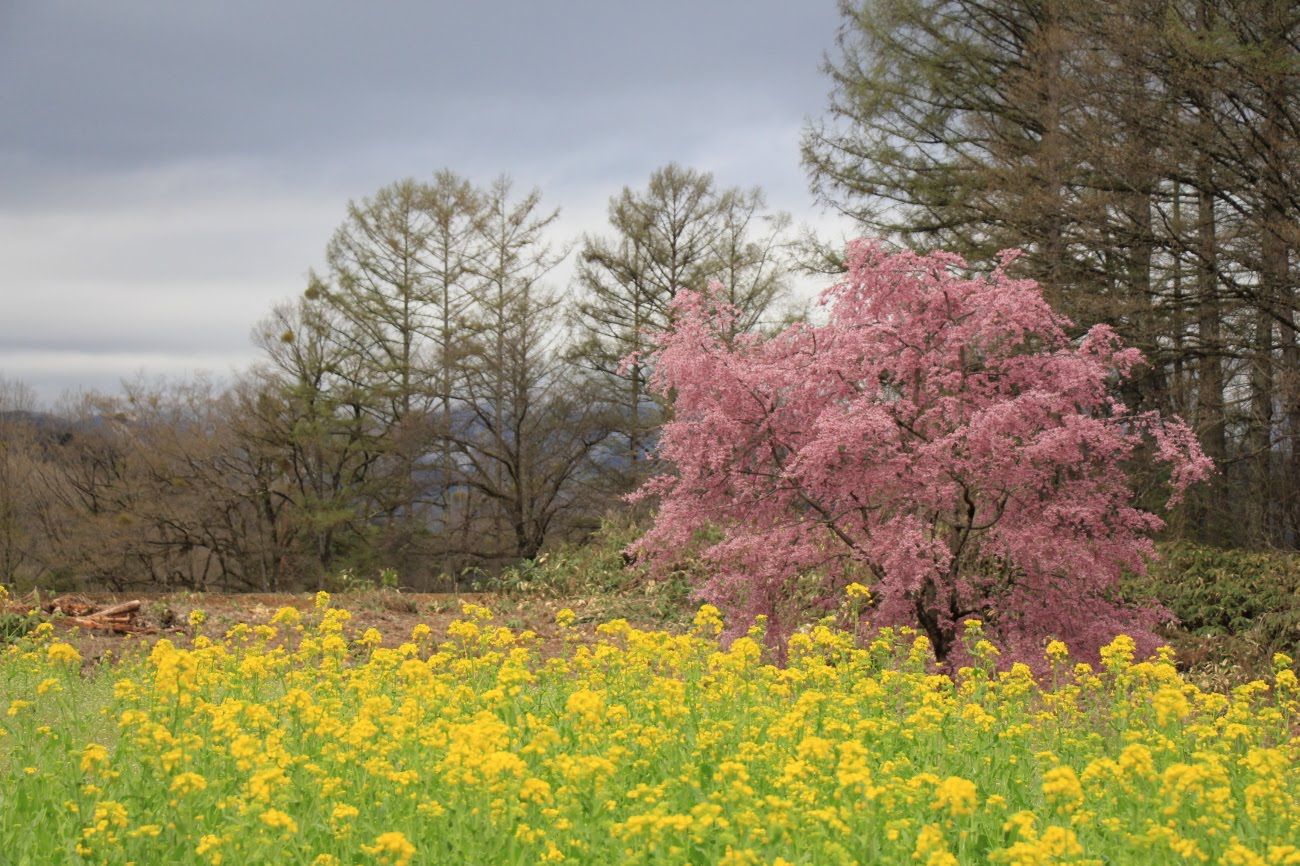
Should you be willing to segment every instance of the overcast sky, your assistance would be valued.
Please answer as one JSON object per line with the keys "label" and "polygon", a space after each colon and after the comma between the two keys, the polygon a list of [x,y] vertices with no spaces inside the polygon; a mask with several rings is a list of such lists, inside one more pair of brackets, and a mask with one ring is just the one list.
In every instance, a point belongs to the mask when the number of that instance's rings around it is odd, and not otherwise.
{"label": "overcast sky", "polygon": [[671,160],[713,172],[721,184],[763,185],[772,204],[807,222],[828,223],[812,202],[797,153],[801,127],[823,110],[828,86],[818,66],[835,39],[836,0],[509,0],[398,2],[256,0],[252,2],[0,0],[0,375],[27,381],[47,401],[69,388],[115,389],[124,376],[185,374],[201,368],[222,376],[255,359],[249,329],[277,301],[299,292],[350,200],[392,181],[449,167],[480,182],[508,172],[521,187],[538,186],[563,216],[557,239],[602,229],[608,197],[626,185],[642,186],[653,169]]}

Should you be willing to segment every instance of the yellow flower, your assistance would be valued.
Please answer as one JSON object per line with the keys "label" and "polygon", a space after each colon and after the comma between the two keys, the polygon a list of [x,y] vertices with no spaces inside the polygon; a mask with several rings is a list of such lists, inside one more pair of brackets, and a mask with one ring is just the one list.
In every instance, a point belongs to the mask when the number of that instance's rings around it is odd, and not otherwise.
{"label": "yellow flower", "polygon": [[946,810],[954,816],[966,816],[974,813],[978,802],[977,787],[973,782],[961,777],[948,776],[935,788],[935,798],[931,805],[933,810]]}
{"label": "yellow flower", "polygon": [[62,642],[56,642],[50,644],[47,649],[47,657],[51,662],[66,663],[70,664],[82,662],[82,658],[79,652],[69,644]]}
{"label": "yellow flower", "polygon": [[1160,688],[1151,699],[1151,704],[1156,709],[1158,724],[1164,725],[1173,720],[1181,720],[1191,712],[1190,704],[1180,687],[1172,686],[1166,686]]}
{"label": "yellow flower", "polygon": [[436,818],[445,814],[446,810],[441,804],[436,801],[425,801],[417,804],[416,811],[420,814],[430,818]]}
{"label": "yellow flower", "polygon": [[188,615],[187,620],[190,627],[196,629],[202,626],[207,621],[207,615],[205,611],[201,609],[192,609]]}
{"label": "yellow flower", "polygon": [[922,828],[917,840],[912,859],[919,862],[925,866],[960,866],[959,862],[948,848],[940,827],[934,824],[929,824]]}
{"label": "yellow flower", "polygon": [[566,714],[579,717],[590,722],[599,721],[603,714],[605,706],[604,698],[598,693],[585,689],[581,689],[570,694],[566,701]]}
{"label": "yellow flower", "polygon": [[391,866],[407,866],[416,852],[416,848],[406,837],[403,833],[394,831],[381,834],[377,837],[374,844],[367,846],[363,845],[362,850],[366,853],[376,857],[379,862]]}
{"label": "yellow flower", "polygon": [[447,632],[448,636],[465,644],[471,643],[475,641],[480,637],[481,631],[479,627],[475,622],[468,620],[455,620],[449,624]]}
{"label": "yellow flower", "polygon": [[270,621],[273,624],[281,624],[291,626],[298,625],[301,621],[301,613],[294,607],[285,606],[278,609]]}
{"label": "yellow flower", "polygon": [[852,600],[866,603],[870,602],[872,597],[870,589],[866,586],[858,582],[852,582],[846,586],[845,591],[847,597]]}
{"label": "yellow flower", "polygon": [[247,786],[250,797],[263,802],[269,801],[278,788],[288,784],[288,779],[283,769],[276,767],[256,772],[250,779]]}
{"label": "yellow flower", "polygon": [[346,804],[336,804],[331,813],[331,819],[338,823],[349,821],[359,815],[359,811],[356,807]]}
{"label": "yellow flower", "polygon": [[719,866],[757,866],[760,862],[758,855],[751,850],[745,849],[738,850],[728,845],[722,857],[718,862]]}
{"label": "yellow flower", "polygon": [[1067,766],[1057,766],[1048,771],[1044,775],[1041,789],[1048,802],[1058,806],[1068,811],[1074,809],[1084,801],[1084,793],[1079,778],[1073,769]]}
{"label": "yellow flower", "polygon": [[275,809],[268,809],[261,814],[260,819],[262,823],[271,828],[282,830],[285,836],[290,836],[298,833],[298,826],[295,820],[282,811]]}
{"label": "yellow flower", "polygon": [[169,790],[182,796],[190,793],[205,790],[208,786],[207,780],[202,775],[192,772],[184,772],[179,774],[174,778]]}
{"label": "yellow flower", "polygon": [[82,751],[80,762],[81,771],[85,773],[91,772],[99,765],[108,761],[108,749],[102,745],[93,742],[87,744]]}
{"label": "yellow flower", "polygon": [[472,620],[485,622],[493,619],[492,611],[487,607],[467,602],[462,602],[461,609],[461,614],[468,617]]}
{"label": "yellow flower", "polygon": [[206,834],[201,837],[195,851],[198,856],[206,858],[210,864],[217,866],[223,862],[223,856],[219,849],[225,843],[223,838],[213,834]]}
{"label": "yellow flower", "polygon": [[703,634],[716,637],[722,631],[723,621],[720,610],[711,604],[704,604],[698,610],[694,617],[693,622],[694,627]]}
{"label": "yellow flower", "polygon": [[540,804],[544,804],[551,801],[551,786],[544,780],[536,778],[527,778],[521,785],[519,796],[520,800]]}
{"label": "yellow flower", "polygon": [[1114,672],[1128,668],[1132,663],[1136,649],[1133,639],[1126,635],[1119,635],[1107,645],[1101,649],[1100,654],[1104,667],[1108,670]]}
{"label": "yellow flower", "polygon": [[93,828],[95,832],[103,833],[114,827],[123,828],[127,826],[129,822],[128,812],[121,803],[111,800],[104,800],[95,805],[92,821]]}
{"label": "yellow flower", "polygon": [[[399,647],[355,654],[347,609],[300,615],[320,626],[280,643],[272,625],[234,627],[227,638],[158,640],[151,649],[102,660],[69,704],[55,690],[75,691],[59,645],[26,637],[0,649],[10,719],[0,712],[0,744],[23,743],[9,763],[21,823],[55,815],[71,829],[68,852],[88,862],[184,862],[214,866],[288,860],[320,866],[413,864],[441,857],[449,862],[492,862],[497,828],[520,863],[716,863],[731,866],[795,866],[774,854],[798,849],[800,864],[854,863],[853,839],[876,839],[873,862],[949,866],[977,860],[999,866],[1078,866],[1177,859],[1234,866],[1300,866],[1292,831],[1300,816],[1292,791],[1299,710],[1290,660],[1279,656],[1272,677],[1220,693],[1192,686],[1160,652],[1139,660],[1123,637],[1107,647],[1104,669],[1073,663],[1059,640],[1045,643],[1051,676],[1042,686],[1022,661],[994,673],[996,648],[973,623],[963,641],[988,657],[951,673],[934,665],[929,643],[915,627],[880,628],[865,640],[830,616],[792,636],[786,664],[765,664],[762,624],[724,648],[716,640],[724,621],[717,607],[701,606],[692,631],[642,628],[622,618],[578,634],[570,608],[554,615],[566,639],[543,643],[517,626],[495,627],[486,608],[470,604],[445,639],[422,622]],[[164,783],[145,791],[119,769],[125,755],[134,755]],[[11,859],[44,863],[37,849],[17,837]],[[276,613],[277,627],[301,631],[293,613]],[[86,743],[84,729],[115,747]],[[417,841],[438,836],[439,854]],[[395,823],[372,826],[371,811]]]}

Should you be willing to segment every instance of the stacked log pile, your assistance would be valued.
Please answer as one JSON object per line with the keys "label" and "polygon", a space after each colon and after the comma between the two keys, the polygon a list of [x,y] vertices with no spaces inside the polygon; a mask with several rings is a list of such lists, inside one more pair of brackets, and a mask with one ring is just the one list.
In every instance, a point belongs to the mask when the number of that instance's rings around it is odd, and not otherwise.
{"label": "stacked log pile", "polygon": [[38,598],[33,602],[24,602],[14,598],[4,604],[4,611],[21,615],[44,614],[56,626],[72,627],[121,634],[156,634],[159,630],[136,621],[142,605],[139,599],[102,606],[81,596],[64,595],[42,602]]}

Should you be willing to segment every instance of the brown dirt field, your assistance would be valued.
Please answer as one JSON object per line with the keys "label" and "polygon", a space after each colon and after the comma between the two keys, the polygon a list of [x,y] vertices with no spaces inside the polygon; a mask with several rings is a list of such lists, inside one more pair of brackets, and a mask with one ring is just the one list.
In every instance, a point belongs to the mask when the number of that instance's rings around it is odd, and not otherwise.
{"label": "brown dirt field", "polygon": [[[395,646],[408,639],[413,627],[425,622],[439,641],[444,636],[448,625],[460,615],[461,601],[484,605],[494,611],[494,623],[516,630],[531,629],[541,637],[541,654],[550,656],[563,646],[555,621],[556,612],[565,607],[575,610],[578,630],[590,636],[598,623],[620,616],[645,627],[673,628],[676,617],[665,618],[663,609],[639,603],[637,598],[598,597],[565,599],[478,593],[411,593],[386,590],[332,594],[332,606],[348,609],[352,614],[347,631],[356,637],[372,626],[383,635],[385,645]],[[181,592],[177,593],[86,593],[76,595],[99,608],[135,599],[143,602],[133,622],[150,630],[144,634],[121,634],[73,627],[56,616],[50,618],[60,635],[78,648],[88,666],[108,656],[118,657],[147,649],[160,638],[181,639],[190,633],[187,622],[191,610],[203,610],[208,618],[198,632],[216,639],[238,623],[253,625],[267,623],[279,608],[289,606],[306,612],[313,609],[314,593],[242,593],[238,594]],[[10,600],[31,605],[35,599],[23,598]]]}

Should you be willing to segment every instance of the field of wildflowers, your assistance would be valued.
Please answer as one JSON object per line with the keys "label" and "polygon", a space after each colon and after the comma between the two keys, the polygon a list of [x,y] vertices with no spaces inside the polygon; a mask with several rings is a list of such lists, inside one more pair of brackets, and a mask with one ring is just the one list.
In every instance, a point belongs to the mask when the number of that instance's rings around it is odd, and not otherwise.
{"label": "field of wildflowers", "polygon": [[312,612],[283,608],[266,625],[237,625],[222,637],[161,640],[148,652],[90,666],[46,624],[0,652],[0,864],[249,864],[766,864],[1129,864],[1218,863],[1234,866],[1300,864],[1300,691],[1290,658],[1278,655],[1273,676],[1217,695],[1181,680],[1167,651],[1139,661],[1124,636],[1107,646],[1098,667],[1073,662],[1060,642],[1047,645],[1041,666],[1003,665],[973,620],[965,636],[974,663],[951,676],[936,673],[927,641],[905,628],[858,638],[828,621],[792,638],[786,665],[766,663],[760,625],[724,648],[718,611],[701,607],[688,634],[642,630],[616,619],[581,637],[568,610],[559,612],[563,649],[544,652],[537,634],[499,626],[485,607],[467,604],[444,635],[420,625],[397,647],[349,625],[350,614],[321,593]]}

